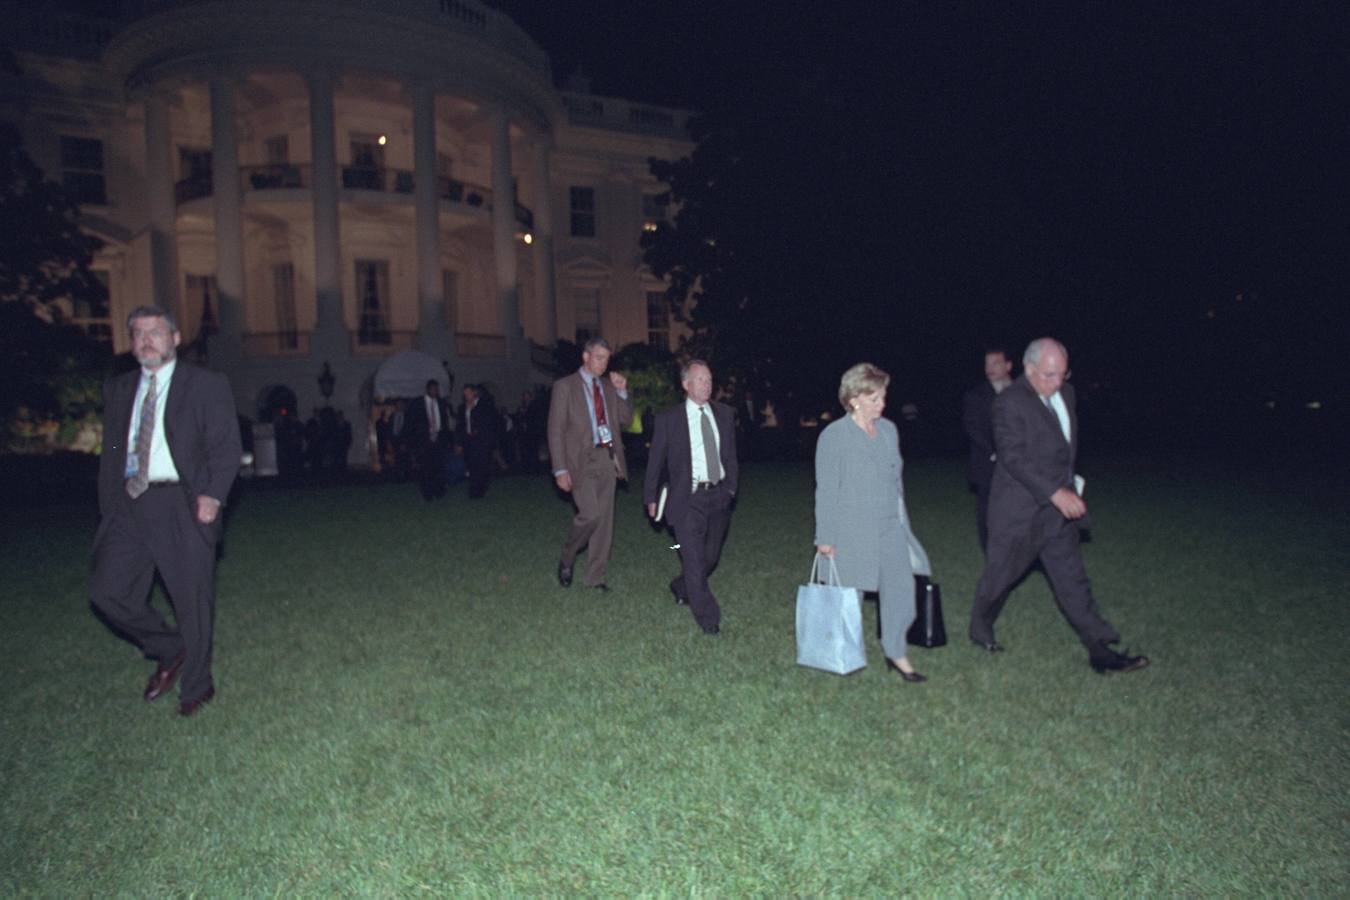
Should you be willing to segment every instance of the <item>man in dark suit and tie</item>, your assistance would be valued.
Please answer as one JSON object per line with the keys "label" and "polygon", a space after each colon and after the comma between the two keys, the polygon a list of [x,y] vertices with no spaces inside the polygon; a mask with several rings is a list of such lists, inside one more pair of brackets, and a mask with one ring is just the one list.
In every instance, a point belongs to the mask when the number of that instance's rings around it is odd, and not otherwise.
{"label": "man in dark suit and tie", "polygon": [[977,530],[982,551],[987,551],[988,537],[987,523],[990,489],[994,473],[996,452],[994,442],[992,410],[994,400],[1011,382],[1012,362],[1002,348],[988,350],[984,357],[985,381],[964,393],[962,409],[962,423],[970,442],[970,451],[967,473],[969,483],[977,495]]}
{"label": "man in dark suit and tie", "polygon": [[687,400],[656,415],[644,489],[647,516],[655,518],[658,511],[658,491],[663,481],[669,486],[664,518],[673,528],[680,546],[681,572],[669,585],[677,603],[688,604],[695,620],[705,634],[720,634],[720,608],[707,579],[718,563],[738,485],[738,468],[734,414],[728,405],[711,400],[713,381],[710,367],[703,360],[692,360],[682,368],[681,381]]}
{"label": "man in dark suit and tie", "polygon": [[561,554],[556,576],[562,587],[571,587],[574,560],[584,547],[588,556],[584,584],[600,592],[608,591],[607,566],[612,547],[614,500],[617,480],[628,477],[621,433],[632,421],[633,413],[628,397],[626,376],[613,371],[604,379],[611,353],[609,343],[595,336],[585,342],[580,370],[555,381],[551,392],[547,431],[552,470],[558,488],[571,496],[576,508]]}
{"label": "man in dark suit and tie", "polygon": [[[211,670],[216,548],[221,532],[221,509],[240,466],[242,449],[233,396],[225,376],[175,360],[181,335],[170,313],[157,307],[138,307],[128,319],[133,352],[141,368],[109,380],[104,387],[104,440],[97,482],[101,520],[94,543],[94,566],[90,583],[92,606],[118,631],[158,664],[143,694],[148,702],[166,693],[181,676],[179,714],[189,717],[215,696]],[[172,601],[176,624],[171,627],[149,602],[150,588],[157,569]]]}
{"label": "man in dark suit and tie", "polygon": [[402,437],[408,444],[411,455],[418,469],[419,487],[423,497],[428,501],[443,497],[446,492],[446,456],[451,447],[454,424],[446,402],[441,396],[437,379],[429,379],[426,383],[424,396],[409,402],[404,415]]}
{"label": "man in dark suit and tie", "polygon": [[1047,575],[1058,605],[1088,651],[1091,668],[1100,673],[1133,671],[1149,665],[1148,657],[1118,652],[1108,646],[1121,640],[1115,629],[1100,615],[1081,556],[1078,528],[1087,526],[1087,508],[1081,496],[1081,482],[1074,473],[1078,436],[1074,391],[1068,383],[1068,354],[1062,344],[1049,337],[1032,341],[1023,357],[1024,374],[993,402],[993,420],[997,459],[990,494],[989,531],[986,565],[977,586],[969,633],[973,643],[993,653],[1004,649],[995,639],[993,626],[1013,586],[1038,557]]}
{"label": "man in dark suit and tie", "polygon": [[480,499],[486,495],[494,464],[494,451],[499,447],[500,433],[500,419],[494,404],[484,399],[482,389],[476,385],[466,385],[463,390],[464,402],[460,410],[458,429],[459,439],[468,469],[469,498]]}

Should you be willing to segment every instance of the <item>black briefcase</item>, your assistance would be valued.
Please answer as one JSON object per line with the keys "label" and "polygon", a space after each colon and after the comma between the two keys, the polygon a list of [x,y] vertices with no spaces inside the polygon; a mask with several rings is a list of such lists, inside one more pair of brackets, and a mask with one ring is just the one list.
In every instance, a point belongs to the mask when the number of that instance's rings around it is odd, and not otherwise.
{"label": "black briefcase", "polygon": [[916,618],[907,633],[907,643],[927,648],[941,647],[947,643],[941,603],[940,586],[925,576],[915,575],[916,595]]}

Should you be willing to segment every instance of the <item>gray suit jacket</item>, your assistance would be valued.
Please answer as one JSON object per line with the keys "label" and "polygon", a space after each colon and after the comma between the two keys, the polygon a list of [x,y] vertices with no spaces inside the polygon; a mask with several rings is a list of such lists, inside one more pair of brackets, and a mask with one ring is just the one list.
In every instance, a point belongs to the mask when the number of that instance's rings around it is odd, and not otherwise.
{"label": "gray suit jacket", "polygon": [[[866,590],[876,590],[883,560],[908,566],[914,574],[932,574],[927,556],[911,529],[904,501],[902,474],[903,466],[895,424],[883,418],[876,421],[877,436],[871,438],[847,416],[828,425],[821,434],[816,449],[816,520],[815,545],[834,545],[841,584]],[[882,546],[882,533],[893,523],[898,523],[902,539],[892,546]]]}

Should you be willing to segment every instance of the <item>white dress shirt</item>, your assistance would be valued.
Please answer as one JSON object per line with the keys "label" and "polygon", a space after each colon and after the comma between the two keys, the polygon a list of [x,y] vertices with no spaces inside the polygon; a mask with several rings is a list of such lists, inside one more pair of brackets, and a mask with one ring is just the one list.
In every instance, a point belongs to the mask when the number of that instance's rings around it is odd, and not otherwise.
{"label": "white dress shirt", "polygon": [[[168,448],[164,425],[164,417],[177,359],[164,363],[155,373],[156,379],[156,399],[153,436],[151,442],[149,481],[179,481],[180,477]],[[133,406],[127,442],[128,454],[128,475],[135,464],[136,448],[135,444],[143,401],[148,390],[150,373],[143,369]]]}
{"label": "white dress shirt", "polygon": [[724,475],[720,459],[720,435],[710,402],[706,406],[717,446],[713,454],[717,461],[719,471],[711,476],[707,471],[702,428],[702,408],[687,398],[685,405],[691,450],[692,478],[694,484],[711,481],[720,481]]}

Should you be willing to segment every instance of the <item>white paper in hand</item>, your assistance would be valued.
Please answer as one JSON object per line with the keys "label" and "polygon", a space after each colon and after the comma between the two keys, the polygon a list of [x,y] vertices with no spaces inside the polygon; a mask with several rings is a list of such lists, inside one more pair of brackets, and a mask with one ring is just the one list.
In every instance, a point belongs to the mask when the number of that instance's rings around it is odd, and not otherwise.
{"label": "white paper in hand", "polygon": [[654,521],[660,521],[663,517],[664,512],[668,496],[668,486],[662,486],[657,503],[656,513],[654,517]]}

